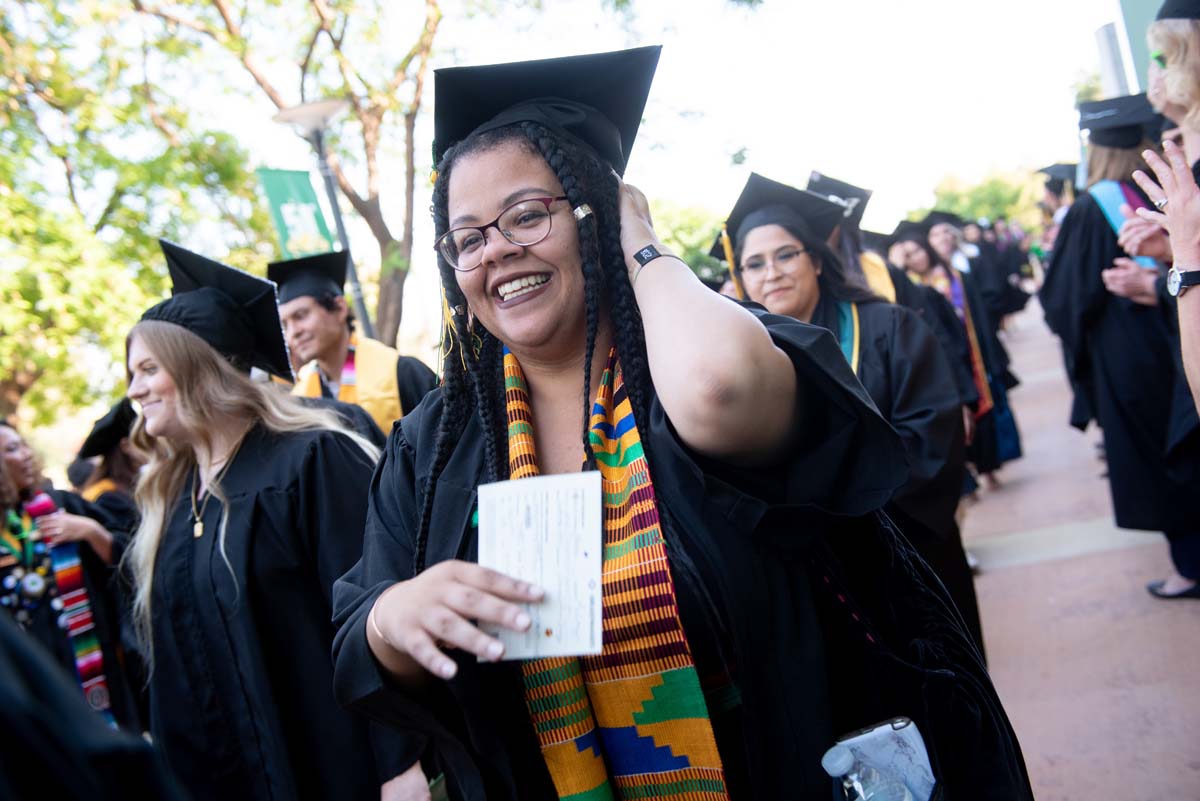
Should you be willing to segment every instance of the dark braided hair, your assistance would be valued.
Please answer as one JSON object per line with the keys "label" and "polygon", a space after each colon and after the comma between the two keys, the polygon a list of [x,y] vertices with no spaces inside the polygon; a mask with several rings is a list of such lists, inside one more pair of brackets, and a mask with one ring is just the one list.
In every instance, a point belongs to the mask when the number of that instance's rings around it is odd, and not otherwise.
{"label": "dark braided hair", "polygon": [[[432,205],[436,237],[448,231],[448,187],[456,160],[514,142],[533,156],[543,158],[558,179],[573,210],[587,203],[593,212],[577,221],[584,288],[586,335],[583,384],[581,438],[589,469],[595,467],[589,439],[592,363],[601,313],[606,307],[613,325],[615,342],[635,419],[647,421],[653,392],[641,316],[628,275],[620,239],[619,182],[611,169],[592,149],[573,138],[536,123],[525,122],[475,135],[449,149],[438,166]],[[425,484],[414,550],[413,575],[423,571],[435,486],[472,413],[477,414],[484,433],[486,479],[494,482],[508,477],[508,442],[503,373],[503,344],[477,320],[470,321],[465,298],[457,284],[454,268],[438,252],[439,270],[455,335],[443,354],[443,411],[436,435],[432,467]]]}

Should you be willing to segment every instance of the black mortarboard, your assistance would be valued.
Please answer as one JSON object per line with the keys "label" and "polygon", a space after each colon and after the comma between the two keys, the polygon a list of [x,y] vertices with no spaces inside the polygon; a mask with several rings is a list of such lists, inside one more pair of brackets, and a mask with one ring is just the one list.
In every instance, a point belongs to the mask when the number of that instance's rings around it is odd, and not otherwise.
{"label": "black mortarboard", "polygon": [[493,65],[449,68],[435,70],[434,164],[439,163],[446,150],[474,133],[491,130],[522,122],[536,122],[569,134],[585,142],[623,176],[642,117],[662,46],[650,46],[622,51]]}
{"label": "black mortarboard", "polygon": [[1200,20],[1200,0],[1165,0],[1157,15],[1156,20],[1179,19]]}
{"label": "black mortarboard", "polygon": [[274,262],[268,264],[268,278],[276,283],[278,290],[278,301],[281,305],[301,296],[321,297],[327,294],[339,296],[344,294],[343,287],[347,276],[349,255],[347,251],[334,251],[291,260]]}
{"label": "black mortarboard", "polygon": [[78,459],[87,459],[105,455],[118,445],[122,439],[128,436],[136,417],[136,413],[129,398],[123,398],[102,417],[95,422],[91,431],[78,452]]}
{"label": "black mortarboard", "polygon": [[890,236],[885,234],[864,230],[860,232],[862,245],[864,249],[872,251],[886,257],[888,251],[895,240]]}
{"label": "black mortarboard", "polygon": [[1080,130],[1088,130],[1090,143],[1100,146],[1121,149],[1134,149],[1147,137],[1146,126],[1153,126],[1155,131],[1161,130],[1161,118],[1150,105],[1145,93],[1136,95],[1118,97],[1105,100],[1079,103],[1080,119],[1079,124]]}
{"label": "black mortarboard", "polygon": [[928,238],[929,226],[921,222],[917,222],[904,220],[898,223],[891,236],[891,242],[910,241],[918,241],[927,242]]}
{"label": "black mortarboard", "polygon": [[165,240],[160,240],[173,284],[173,296],[146,310],[141,319],[161,321],[180,325],[198,336],[241,369],[248,371],[252,366],[292,381],[293,376],[279,316],[274,283],[201,256]]}
{"label": "black mortarboard", "polygon": [[806,190],[834,199],[845,206],[845,216],[856,228],[860,225],[867,204],[873,192],[830,177],[814,170],[810,175]]}
{"label": "black mortarboard", "polygon": [[[807,231],[816,239],[825,242],[844,217],[845,207],[821,195],[774,181],[752,172],[726,221],[726,226],[735,247],[742,236],[753,228],[770,224],[792,225]],[[719,259],[726,259],[720,236],[709,254]]]}
{"label": "black mortarboard", "polygon": [[936,225],[945,223],[961,229],[966,223],[962,217],[956,214],[944,211],[935,210],[928,213],[921,223],[927,231]]}
{"label": "black mortarboard", "polygon": [[1074,184],[1078,168],[1078,164],[1057,163],[1038,170],[1039,173],[1047,175],[1050,178],[1069,183]]}

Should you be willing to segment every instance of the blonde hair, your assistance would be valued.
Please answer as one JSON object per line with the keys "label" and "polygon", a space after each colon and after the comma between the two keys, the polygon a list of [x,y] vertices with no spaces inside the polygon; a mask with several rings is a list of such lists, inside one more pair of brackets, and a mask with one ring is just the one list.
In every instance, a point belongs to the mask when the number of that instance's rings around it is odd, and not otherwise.
{"label": "blonde hair", "polygon": [[1167,19],[1152,23],[1148,30],[1147,37],[1151,50],[1162,50],[1166,63],[1163,75],[1166,101],[1186,109],[1186,117],[1180,123],[1194,130],[1200,130],[1200,21],[1179,19]]}
{"label": "blonde hair", "polygon": [[1100,181],[1109,180],[1129,182],[1135,170],[1149,170],[1141,154],[1145,149],[1155,149],[1154,143],[1144,139],[1138,146],[1132,149],[1114,148],[1089,143],[1087,154],[1087,179],[1089,188]]}
{"label": "blonde hair", "polygon": [[[380,453],[368,440],[348,429],[333,410],[313,408],[270,383],[256,383],[235,368],[202,339],[181,326],[159,321],[142,321],[132,329],[126,340],[126,352],[136,337],[176,384],[179,421],[189,440],[212,448],[212,431],[260,425],[275,433],[332,430],[348,437],[375,461]],[[143,418],[139,413],[129,440],[148,459],[134,489],[141,520],[121,563],[134,579],[133,617],[137,636],[153,660],[150,632],[152,585],[156,558],[170,512],[197,466],[193,448],[188,443],[148,435]],[[228,511],[225,495],[219,481],[213,480],[208,489],[225,507],[217,534],[222,558],[233,572],[223,547]]]}

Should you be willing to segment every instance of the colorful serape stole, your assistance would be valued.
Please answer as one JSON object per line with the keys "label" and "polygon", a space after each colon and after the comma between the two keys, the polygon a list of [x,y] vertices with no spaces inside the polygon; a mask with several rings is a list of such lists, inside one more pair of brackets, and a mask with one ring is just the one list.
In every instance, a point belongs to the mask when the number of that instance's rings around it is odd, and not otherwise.
{"label": "colorful serape stole", "polygon": [[[522,666],[526,703],[559,798],[574,801],[638,800],[643,801],[727,801],[728,791],[705,700],[680,617],[649,471],[616,354],[612,351],[592,410],[590,444],[602,477],[605,509],[602,591],[604,644],[600,656],[530,660]],[[504,366],[511,480],[538,475],[529,390],[515,356],[505,351]]]}
{"label": "colorful serape stole", "polygon": [[111,698],[104,670],[103,654],[95,630],[91,604],[84,581],[82,564],[79,555],[77,542],[67,542],[56,546],[49,551],[55,582],[63,607],[60,623],[66,630],[71,643],[78,678],[88,705],[103,717],[110,726],[117,727],[111,708]]}

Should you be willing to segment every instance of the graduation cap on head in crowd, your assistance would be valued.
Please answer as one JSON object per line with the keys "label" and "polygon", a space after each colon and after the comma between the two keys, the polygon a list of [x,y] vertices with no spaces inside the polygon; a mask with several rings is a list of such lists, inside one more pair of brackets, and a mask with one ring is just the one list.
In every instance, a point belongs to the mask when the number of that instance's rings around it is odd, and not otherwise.
{"label": "graduation cap on head in crowd", "polygon": [[923,222],[918,222],[905,220],[898,223],[891,236],[891,240],[890,244],[903,241],[918,241],[927,242],[928,237],[929,227]]}
{"label": "graduation cap on head in crowd", "polygon": [[[796,188],[752,173],[725,222],[725,229],[731,237],[731,247],[754,228],[770,224],[783,224],[797,227],[823,242],[827,241],[832,232],[845,218],[845,206],[817,193]],[[723,239],[719,237],[709,254],[719,259],[727,259]]]}
{"label": "graduation cap on head in crowd", "polygon": [[1161,7],[1156,17],[1158,21],[1170,19],[1200,20],[1200,0],[1166,0]]}
{"label": "graduation cap on head in crowd", "polygon": [[274,283],[191,252],[166,240],[160,240],[173,284],[173,296],[153,306],[142,315],[142,321],[154,320],[176,324],[194,333],[228,359],[235,366],[247,372],[253,366],[290,381],[293,377],[278,310]]}
{"label": "graduation cap on head in crowd", "polygon": [[278,286],[278,303],[282,304],[303,296],[321,297],[327,295],[342,296],[349,265],[349,253],[345,251],[335,251],[291,260],[273,262],[268,265],[268,278]]}
{"label": "graduation cap on head in crowd", "polygon": [[128,398],[123,398],[102,417],[95,422],[91,431],[83,443],[77,455],[77,459],[87,459],[106,455],[116,447],[129,433],[136,419],[136,411]]}
{"label": "graduation cap on head in crowd", "polygon": [[960,216],[951,212],[935,210],[928,213],[921,223],[924,226],[926,233],[936,225],[941,224],[948,224],[960,229],[966,225],[966,221]]}
{"label": "graduation cap on head in crowd", "polygon": [[855,228],[859,227],[867,204],[872,196],[872,191],[832,178],[814,170],[810,175],[807,186],[807,190],[827,197],[841,203],[845,208],[844,216]]}
{"label": "graduation cap on head in crowd", "polygon": [[475,134],[525,122],[535,122],[588,143],[618,174],[624,174],[640,124],[662,47],[650,46],[621,51],[493,65],[448,68],[435,70],[435,95],[433,161],[436,166],[451,146]]}
{"label": "graduation cap on head in crowd", "polygon": [[1136,148],[1147,138],[1156,139],[1161,130],[1162,118],[1152,107],[1147,99],[1146,93],[1081,103],[1078,108],[1080,114],[1079,129],[1089,131],[1089,140],[1093,145],[1127,150]]}
{"label": "graduation cap on head in crowd", "polygon": [[864,230],[860,232],[862,244],[864,249],[874,252],[882,256],[886,257],[887,253],[894,241],[892,237],[888,235],[871,231]]}

